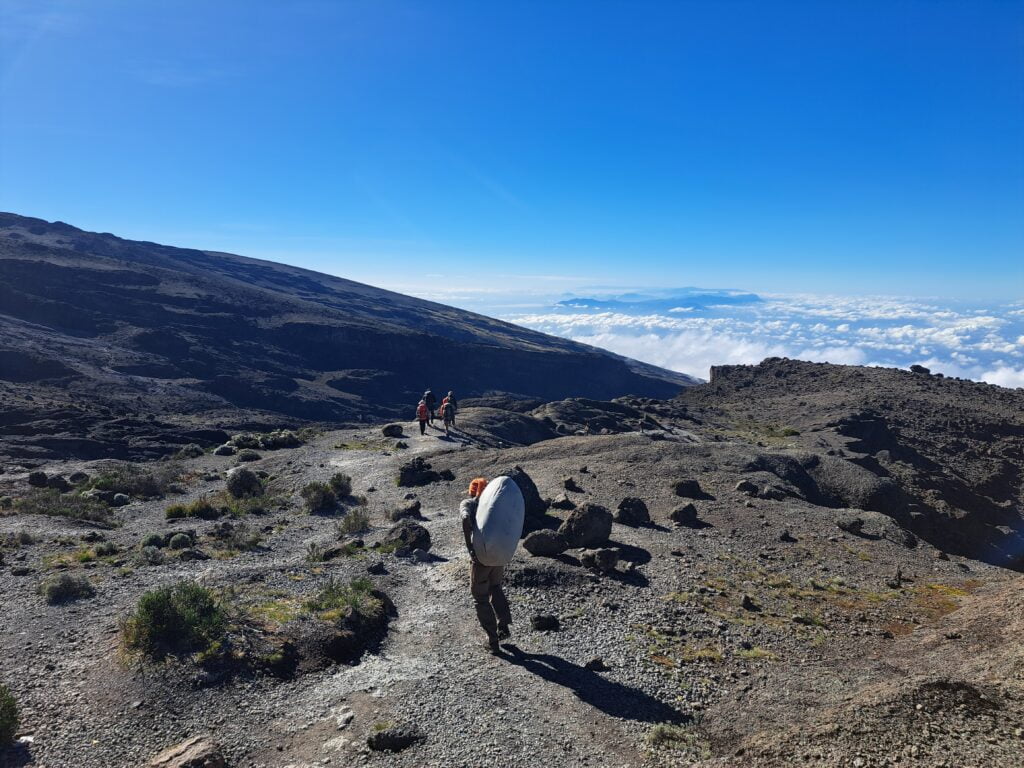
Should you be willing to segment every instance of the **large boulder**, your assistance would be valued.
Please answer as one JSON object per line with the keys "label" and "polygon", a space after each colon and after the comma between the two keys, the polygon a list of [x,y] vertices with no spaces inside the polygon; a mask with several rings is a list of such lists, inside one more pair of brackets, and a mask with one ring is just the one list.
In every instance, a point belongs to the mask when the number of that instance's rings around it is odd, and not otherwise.
{"label": "large boulder", "polygon": [[219,747],[213,742],[206,738],[197,736],[189,739],[160,753],[150,761],[149,768],[224,768],[226,763]]}
{"label": "large boulder", "polygon": [[558,530],[566,539],[570,547],[589,548],[599,548],[607,542],[611,534],[613,519],[612,513],[604,507],[593,503],[584,503],[570,514]]}
{"label": "large boulder", "polygon": [[[548,506],[542,498],[533,480],[520,466],[516,465],[510,469],[496,473],[496,476],[506,476],[512,479],[519,488],[523,496],[525,504],[526,528],[542,525]],[[535,526],[530,525],[531,521],[535,522]]]}
{"label": "large boulder", "polygon": [[429,531],[422,525],[407,519],[399,522],[386,533],[382,543],[386,546],[395,547],[396,553],[403,552],[411,553],[414,549],[421,549],[429,552],[432,543]]}
{"label": "large boulder", "polygon": [[389,516],[391,520],[396,522],[405,519],[422,519],[421,511],[422,505],[418,499],[410,499],[402,502],[396,509],[392,510]]}
{"label": "large boulder", "polygon": [[675,508],[670,514],[670,519],[678,525],[689,527],[701,527],[701,522],[699,517],[697,508],[691,502]]}
{"label": "large boulder", "polygon": [[552,557],[563,553],[569,546],[564,536],[560,533],[547,529],[541,529],[528,534],[523,541],[523,546],[531,555],[543,557]]}
{"label": "large boulder", "polygon": [[381,431],[384,437],[393,438],[399,438],[403,437],[403,425],[394,423],[384,426]]}
{"label": "large boulder", "polygon": [[691,479],[674,481],[673,486],[673,492],[678,496],[686,498],[694,498],[698,499],[704,496],[703,492],[698,481]]}
{"label": "large boulder", "polygon": [[243,467],[236,467],[228,472],[226,478],[226,486],[229,493],[235,498],[256,497],[263,495],[263,486],[257,474],[251,470]]}
{"label": "large boulder", "polygon": [[48,479],[46,473],[40,470],[31,472],[28,476],[28,483],[30,486],[43,488],[47,487]]}
{"label": "large boulder", "polygon": [[646,504],[642,499],[635,497],[626,497],[619,504],[615,516],[615,521],[621,524],[632,526],[642,526],[649,525],[651,520],[648,508]]}

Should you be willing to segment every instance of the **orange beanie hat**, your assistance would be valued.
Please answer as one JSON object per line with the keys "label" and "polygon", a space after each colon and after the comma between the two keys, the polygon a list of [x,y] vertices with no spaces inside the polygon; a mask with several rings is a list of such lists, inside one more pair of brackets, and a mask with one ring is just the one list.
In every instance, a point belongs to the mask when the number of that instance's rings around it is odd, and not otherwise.
{"label": "orange beanie hat", "polygon": [[481,495],[487,484],[487,480],[482,477],[477,477],[472,480],[469,486],[468,492],[471,497],[478,497]]}

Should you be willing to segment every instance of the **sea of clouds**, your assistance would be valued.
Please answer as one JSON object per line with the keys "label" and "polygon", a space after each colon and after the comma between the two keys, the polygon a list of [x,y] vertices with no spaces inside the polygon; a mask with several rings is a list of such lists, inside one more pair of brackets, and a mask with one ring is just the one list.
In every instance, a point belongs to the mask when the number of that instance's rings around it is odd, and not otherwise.
{"label": "sea of clouds", "polygon": [[1024,301],[986,304],[926,299],[871,296],[759,295],[736,292],[682,289],[672,292],[567,297],[548,305],[494,313],[511,322],[599,347],[680,372],[707,379],[710,366],[722,364],[752,364],[771,356],[844,364],[905,367],[916,363],[947,375],[973,379],[1009,387],[1024,387]]}

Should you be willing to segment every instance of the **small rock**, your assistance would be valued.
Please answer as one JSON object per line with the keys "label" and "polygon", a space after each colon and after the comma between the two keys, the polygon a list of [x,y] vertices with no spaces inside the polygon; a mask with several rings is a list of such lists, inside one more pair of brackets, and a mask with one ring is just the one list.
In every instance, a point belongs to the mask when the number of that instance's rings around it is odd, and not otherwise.
{"label": "small rock", "polygon": [[621,524],[632,526],[645,526],[650,524],[651,520],[648,508],[646,504],[642,499],[635,497],[626,497],[619,504],[614,519]]}
{"label": "small rock", "polygon": [[418,499],[413,499],[405,502],[391,512],[389,518],[394,522],[405,519],[422,519],[421,511],[422,505]]}
{"label": "small rock", "polygon": [[744,610],[758,612],[762,609],[760,607],[748,594],[744,594],[741,602],[741,606]]}
{"label": "small rock", "polygon": [[219,747],[208,739],[201,737],[193,737],[181,743],[162,752],[152,759],[149,764],[149,768],[224,768],[226,764]]}
{"label": "small rock", "polygon": [[117,507],[121,507],[126,505],[130,503],[130,497],[123,493],[115,493],[111,500],[111,505]]}
{"label": "small rock", "polygon": [[758,486],[750,480],[745,479],[738,482],[735,487],[736,491],[749,496],[755,496],[758,492]]}
{"label": "small rock", "polygon": [[69,482],[77,486],[85,483],[91,478],[85,471],[76,471],[69,475]]}
{"label": "small rock", "polygon": [[586,550],[581,554],[580,559],[583,566],[606,574],[615,571],[618,563],[619,555],[617,549],[607,548],[597,548],[599,549]]}
{"label": "small rock", "polygon": [[798,540],[791,534],[789,530],[784,529],[779,536],[779,541],[787,543],[793,543]]}
{"label": "small rock", "polygon": [[396,546],[400,549],[407,548],[410,555],[413,550],[418,549],[429,551],[431,547],[431,539],[429,531],[421,525],[410,520],[403,520],[396,524],[388,531],[383,540],[383,544]]}
{"label": "small rock", "polygon": [[49,476],[46,482],[46,487],[57,490],[62,493],[69,491],[72,487],[71,483],[62,476],[60,475]]}
{"label": "small rock", "polygon": [[381,431],[384,437],[393,438],[400,438],[404,436],[403,427],[401,424],[394,423],[384,426]]}
{"label": "small rock", "polygon": [[530,617],[530,622],[533,629],[537,631],[557,631],[560,627],[560,622],[556,616],[544,614],[538,614]]}
{"label": "small rock", "polygon": [[672,521],[677,524],[689,527],[695,527],[700,524],[697,508],[691,502],[676,508],[671,512],[669,516]]}
{"label": "small rock", "polygon": [[584,503],[571,513],[567,519],[562,523],[558,530],[565,538],[570,547],[592,548],[601,546],[607,542],[611,533],[613,518],[611,512],[602,506],[590,503]]}
{"label": "small rock", "polygon": [[375,575],[381,575],[387,572],[386,571],[383,561],[376,561],[369,564],[366,569],[368,573]]}

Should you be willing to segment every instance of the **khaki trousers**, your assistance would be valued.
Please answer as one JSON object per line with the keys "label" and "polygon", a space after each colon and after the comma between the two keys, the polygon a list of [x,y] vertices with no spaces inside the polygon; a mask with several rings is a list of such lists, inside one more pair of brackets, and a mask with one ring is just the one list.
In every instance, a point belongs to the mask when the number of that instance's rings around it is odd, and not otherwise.
{"label": "khaki trousers", "polygon": [[508,603],[501,586],[504,573],[504,566],[488,566],[471,562],[470,578],[471,590],[475,605],[477,616],[490,641],[497,641],[498,629],[507,629],[512,622]]}

